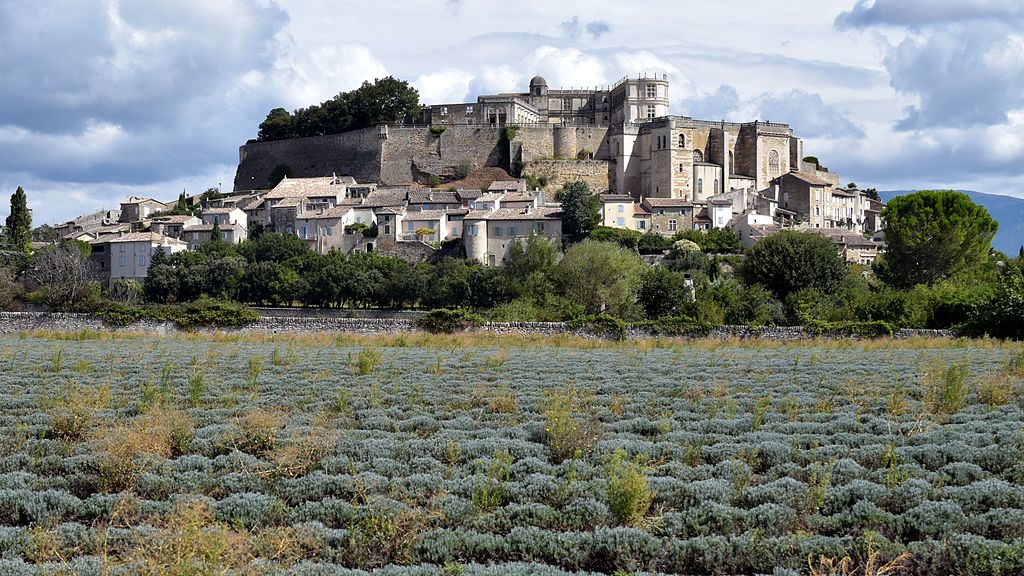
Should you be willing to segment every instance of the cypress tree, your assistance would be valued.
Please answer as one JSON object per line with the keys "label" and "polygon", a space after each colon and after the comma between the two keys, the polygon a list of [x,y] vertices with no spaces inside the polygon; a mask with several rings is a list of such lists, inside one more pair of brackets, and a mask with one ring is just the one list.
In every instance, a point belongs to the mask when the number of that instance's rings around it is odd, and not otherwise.
{"label": "cypress tree", "polygon": [[28,253],[30,247],[31,237],[31,216],[27,206],[27,199],[23,188],[19,186],[10,199],[10,213],[5,221],[6,227],[8,244],[12,250]]}

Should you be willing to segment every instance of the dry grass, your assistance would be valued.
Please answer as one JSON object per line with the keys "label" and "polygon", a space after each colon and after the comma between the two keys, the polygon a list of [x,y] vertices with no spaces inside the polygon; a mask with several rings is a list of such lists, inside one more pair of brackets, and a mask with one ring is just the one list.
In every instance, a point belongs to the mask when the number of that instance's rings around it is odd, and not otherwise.
{"label": "dry grass", "polygon": [[158,407],[127,422],[100,427],[93,432],[91,442],[96,452],[101,486],[105,492],[120,492],[133,489],[138,476],[150,465],[156,461],[181,455],[187,453],[194,431],[192,419],[185,413]]}
{"label": "dry grass", "polygon": [[913,556],[908,552],[904,552],[888,562],[882,562],[877,551],[871,551],[862,565],[849,556],[839,559],[821,556],[816,564],[810,556],[808,562],[810,576],[893,576],[908,571],[906,565]]}

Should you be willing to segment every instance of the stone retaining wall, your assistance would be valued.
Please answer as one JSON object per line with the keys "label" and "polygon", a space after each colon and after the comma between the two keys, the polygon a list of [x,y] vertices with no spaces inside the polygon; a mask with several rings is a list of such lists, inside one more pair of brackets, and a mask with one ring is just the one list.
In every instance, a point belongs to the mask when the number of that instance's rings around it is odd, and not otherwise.
{"label": "stone retaining wall", "polygon": [[[388,334],[422,332],[415,324],[414,317],[372,317],[352,318],[318,315],[307,311],[306,315],[266,316],[243,328],[222,330],[249,333],[292,333],[315,332],[370,334]],[[36,330],[71,331],[90,330],[108,332],[135,332],[159,334],[170,334],[180,331],[173,323],[144,320],[126,327],[114,328],[87,314],[26,312],[0,312],[0,335]],[[776,327],[754,328],[743,326],[723,326],[712,330],[706,337],[712,339],[760,339],[784,342],[819,339],[843,339],[851,337],[841,334],[818,334],[800,327]],[[600,337],[560,322],[495,322],[471,328],[469,333],[485,333],[501,335],[572,335],[586,337]],[[951,338],[955,336],[951,331],[902,329],[894,335],[895,340],[917,337]],[[632,327],[627,330],[627,339],[649,338],[657,335],[647,330]]]}

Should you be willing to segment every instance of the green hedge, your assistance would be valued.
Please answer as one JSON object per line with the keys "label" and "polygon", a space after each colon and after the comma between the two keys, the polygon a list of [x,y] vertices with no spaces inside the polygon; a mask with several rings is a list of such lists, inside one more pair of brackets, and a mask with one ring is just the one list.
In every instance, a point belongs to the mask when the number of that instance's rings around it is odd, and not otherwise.
{"label": "green hedge", "polygon": [[626,338],[628,325],[625,321],[615,317],[606,315],[596,315],[594,316],[587,316],[568,321],[567,324],[570,328],[577,329],[581,329],[592,334],[617,340],[623,340]]}
{"label": "green hedge", "polygon": [[656,320],[634,323],[634,327],[645,329],[655,334],[671,336],[704,337],[708,336],[717,325],[704,321],[698,321],[685,317],[664,317]]}
{"label": "green hedge", "polygon": [[216,300],[203,299],[198,301],[177,305],[157,305],[133,306],[109,303],[92,314],[112,326],[123,327],[144,319],[166,322],[173,322],[179,327],[186,330],[193,330],[199,327],[240,327],[259,320],[259,314],[242,304]]}
{"label": "green hedge", "polygon": [[895,329],[891,323],[879,320],[873,321],[856,321],[834,322],[813,321],[806,324],[805,329],[814,334],[838,334],[846,336],[854,336],[875,338],[880,337],[890,337],[894,335]]}
{"label": "green hedge", "polygon": [[451,333],[463,330],[469,327],[482,324],[484,319],[463,309],[446,309],[442,308],[433,310],[426,314],[416,319],[415,323],[417,327],[432,333]]}

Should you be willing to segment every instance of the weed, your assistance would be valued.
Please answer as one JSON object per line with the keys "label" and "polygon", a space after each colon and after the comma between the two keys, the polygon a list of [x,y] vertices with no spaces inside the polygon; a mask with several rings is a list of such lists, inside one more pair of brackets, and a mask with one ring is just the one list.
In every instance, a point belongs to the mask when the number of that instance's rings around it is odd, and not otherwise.
{"label": "weed", "polygon": [[51,371],[55,373],[60,372],[63,366],[64,352],[63,348],[54,348],[51,352]]}
{"label": "weed", "polygon": [[644,518],[650,507],[653,495],[639,462],[629,460],[625,451],[619,449],[613,454],[607,469],[606,488],[609,508],[622,525],[636,525]]}
{"label": "weed", "polygon": [[255,388],[259,377],[262,371],[262,358],[253,356],[247,360],[248,367],[246,375],[246,381],[248,382],[249,386]]}
{"label": "weed", "polygon": [[477,464],[478,480],[471,493],[471,500],[476,508],[486,511],[492,510],[502,505],[505,497],[505,484],[510,478],[511,467],[514,460],[506,448],[495,452],[494,456],[485,464]]}
{"label": "weed", "polygon": [[921,385],[924,395],[925,406],[930,413],[941,415],[950,415],[956,413],[963,407],[968,391],[966,383],[968,374],[968,367],[966,363],[961,362],[948,365],[938,362],[931,365],[926,371]]}
{"label": "weed", "polygon": [[202,406],[203,397],[205,386],[205,374],[200,367],[189,376],[188,381],[189,405],[195,408]]}
{"label": "weed", "polygon": [[505,364],[509,357],[509,351],[503,348],[498,350],[493,354],[487,357],[484,362],[484,366],[489,369],[494,369],[499,368]]}
{"label": "weed", "polygon": [[760,398],[756,401],[753,409],[752,424],[752,428],[755,432],[760,429],[764,421],[766,415],[771,407],[772,399],[770,395],[767,395]]}
{"label": "weed", "polygon": [[583,418],[583,409],[589,403],[573,387],[567,387],[549,394],[543,412],[545,423],[545,440],[554,461],[559,463],[567,459],[589,451],[598,440],[598,431],[594,423]]}
{"label": "weed", "polygon": [[383,357],[382,353],[377,348],[363,348],[356,356],[354,360],[349,353],[349,365],[354,375],[368,375],[373,373],[375,369],[380,363]]}

